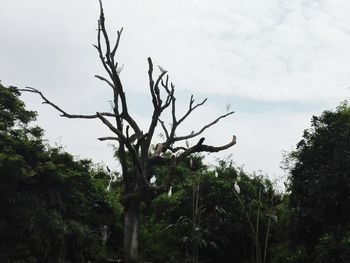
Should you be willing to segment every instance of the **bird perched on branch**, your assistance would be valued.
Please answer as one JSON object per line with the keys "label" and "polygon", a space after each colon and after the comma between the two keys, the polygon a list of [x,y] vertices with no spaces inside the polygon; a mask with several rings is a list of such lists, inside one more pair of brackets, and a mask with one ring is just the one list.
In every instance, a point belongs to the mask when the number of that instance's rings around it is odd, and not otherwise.
{"label": "bird perched on branch", "polygon": [[123,69],[124,65],[123,63],[121,67],[117,67],[116,69],[116,73],[119,75]]}
{"label": "bird perched on branch", "polygon": [[234,185],[234,189],[238,195],[239,193],[240,195],[240,188],[238,184],[236,182]]}
{"label": "bird perched on branch", "polygon": [[156,144],[155,148],[155,152],[154,154],[155,156],[159,156],[162,152],[164,145],[164,143],[160,143]]}
{"label": "bird perched on branch", "polygon": [[108,100],[107,102],[109,102],[111,110],[109,111],[112,112],[114,111],[114,107],[115,105],[112,100]]}
{"label": "bird perched on branch", "polygon": [[162,73],[167,72],[167,70],[161,66],[159,64],[158,67],[161,72]]}

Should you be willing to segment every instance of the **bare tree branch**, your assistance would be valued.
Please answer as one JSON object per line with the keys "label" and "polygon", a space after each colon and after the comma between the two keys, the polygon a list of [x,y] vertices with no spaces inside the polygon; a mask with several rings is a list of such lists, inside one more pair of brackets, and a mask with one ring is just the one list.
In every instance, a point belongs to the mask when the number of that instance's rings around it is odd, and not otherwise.
{"label": "bare tree branch", "polygon": [[[203,133],[205,130],[214,125],[220,120],[234,113],[233,111],[220,116],[213,121],[206,125],[202,127],[199,131],[195,132],[194,131],[190,134],[183,136],[176,137],[175,133],[180,124],[197,108],[203,105],[207,100],[206,98],[201,102],[195,105],[194,106],[194,102],[193,95],[191,95],[188,109],[186,113],[177,121],[176,114],[176,99],[172,93],[170,98],[172,106],[171,108],[172,120],[172,124],[171,129],[169,133],[163,121],[158,119],[166,136],[166,141],[163,148],[163,152],[169,150],[173,152],[177,151],[182,148],[177,147],[176,149],[171,146],[176,142],[193,138]],[[168,85],[163,82],[162,85],[164,86]],[[172,91],[174,88],[172,84]]]}
{"label": "bare tree branch", "polygon": [[[98,22],[98,28],[97,41],[97,45],[93,45],[97,50],[98,51],[100,60],[104,68],[112,80],[112,74],[105,61],[105,58],[102,51],[101,42],[101,21],[104,21],[104,19],[101,20],[101,14],[103,17],[103,12],[101,12],[100,18]],[[101,5],[101,2],[100,3]]]}
{"label": "bare tree branch", "polygon": [[111,87],[113,88],[111,89],[115,89],[115,87],[110,81],[103,77],[99,75],[95,75],[95,77],[105,82]]}
{"label": "bare tree branch", "polygon": [[149,70],[148,69],[149,85],[150,91],[152,98],[152,102],[155,109],[157,106],[157,99],[154,91],[154,87],[153,72],[153,64],[151,59],[149,56],[148,60]]}
{"label": "bare tree branch", "polygon": [[96,113],[99,119],[113,132],[118,136],[118,138],[122,145],[126,146],[127,150],[128,149],[132,156],[134,161],[135,166],[139,169],[142,169],[138,154],[130,142],[130,141],[120,130],[116,128],[105,118],[99,113],[98,112]]}
{"label": "bare tree branch", "polygon": [[121,142],[121,140],[117,137],[98,137],[100,138],[96,138],[101,141],[111,140],[115,140],[119,142]]}
{"label": "bare tree branch", "polygon": [[[98,118],[97,114],[91,115],[84,115],[70,114],[66,112],[61,108],[49,100],[38,90],[34,88],[30,87],[26,87],[22,89],[18,89],[18,91],[35,93],[40,95],[40,96],[43,100],[43,104],[47,104],[51,106],[61,113],[61,117],[72,118],[91,119]],[[105,112],[100,112],[99,114],[103,116],[112,117],[116,117],[116,115],[111,113]]]}
{"label": "bare tree branch", "polygon": [[159,119],[158,120],[161,124],[163,130],[165,134],[167,141],[169,138],[169,133],[165,125],[164,121],[163,121]]}
{"label": "bare tree branch", "polygon": [[178,147],[169,147],[168,150],[169,150],[173,153],[178,153],[176,152],[183,150],[181,151],[185,151],[188,149],[186,147],[180,146]]}
{"label": "bare tree branch", "polygon": [[189,109],[188,110],[182,118],[181,117],[177,123],[177,125],[181,124],[192,112],[193,111],[198,107],[203,105],[207,100],[207,98],[205,98],[202,102],[197,104],[193,107],[194,99],[193,100],[193,95],[191,95],[189,106]]}
{"label": "bare tree branch", "polygon": [[117,39],[114,47],[111,53],[111,56],[114,57],[117,49],[118,49],[121,36],[121,35],[123,31],[123,27],[119,30],[121,31],[117,31]]}
{"label": "bare tree branch", "polygon": [[[105,82],[113,89],[114,95],[114,104],[115,106],[114,113],[119,116],[119,109],[118,111],[119,99],[121,103],[122,109],[120,115],[124,120],[128,122],[133,129],[135,133],[140,133],[141,130],[133,118],[129,115],[125,93],[116,68],[118,64],[115,61],[115,55],[117,50],[119,46],[120,39],[123,31],[122,27],[120,31],[117,31],[117,37],[116,42],[112,51],[111,51],[109,38],[105,26],[105,20],[103,8],[101,0],[99,0],[100,6],[100,16],[98,24],[98,44],[94,46],[98,51],[101,62],[103,66],[107,72],[112,82],[111,82],[103,77],[96,75],[96,77]],[[103,54],[101,42],[101,31],[102,33],[106,49],[105,52],[105,57]]]}
{"label": "bare tree branch", "polygon": [[116,134],[121,142],[126,145],[128,143],[127,139],[121,131],[116,128],[105,118],[98,112],[96,114],[101,121],[113,132]]}
{"label": "bare tree branch", "polygon": [[193,138],[199,135],[205,131],[207,129],[215,124],[221,119],[226,117],[234,113],[234,111],[233,111],[226,114],[220,116],[216,119],[210,123],[204,126],[197,132],[195,132],[185,136],[181,136],[174,138],[174,142],[188,139]]}
{"label": "bare tree branch", "polygon": [[[174,152],[176,152],[180,150],[184,150],[181,154],[176,157],[175,158],[176,163],[178,163],[182,161],[187,157],[194,153],[205,152],[217,152],[228,149],[229,148],[236,144],[236,137],[237,136],[233,135],[232,140],[228,143],[224,145],[220,146],[217,147],[203,144],[204,138],[200,139],[197,144],[187,149],[187,148],[183,147],[171,148]],[[172,159],[168,157],[158,156],[152,156],[149,161],[150,166],[154,165],[158,165],[167,166],[171,164],[172,160]]]}

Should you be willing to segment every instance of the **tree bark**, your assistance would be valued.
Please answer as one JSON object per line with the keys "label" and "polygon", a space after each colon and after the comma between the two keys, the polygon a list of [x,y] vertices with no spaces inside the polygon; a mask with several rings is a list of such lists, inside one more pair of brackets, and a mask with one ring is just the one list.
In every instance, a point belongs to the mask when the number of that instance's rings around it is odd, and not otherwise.
{"label": "tree bark", "polygon": [[124,263],[134,263],[138,262],[138,252],[139,230],[139,201],[130,201],[125,208],[124,221]]}

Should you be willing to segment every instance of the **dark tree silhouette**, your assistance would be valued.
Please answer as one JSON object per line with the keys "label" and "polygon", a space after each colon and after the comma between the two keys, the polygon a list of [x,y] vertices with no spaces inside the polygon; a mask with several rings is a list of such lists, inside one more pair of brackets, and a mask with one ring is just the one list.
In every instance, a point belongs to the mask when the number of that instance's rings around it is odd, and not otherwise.
{"label": "dark tree silhouette", "polygon": [[[218,152],[229,148],[237,142],[234,135],[230,142],[222,146],[216,147],[204,144],[205,137],[199,138],[197,143],[190,147],[184,147],[180,145],[187,140],[197,137],[220,120],[232,114],[232,111],[220,116],[197,131],[181,136],[176,135],[177,129],[193,111],[204,104],[206,99],[199,103],[195,103],[193,96],[190,97],[189,105],[185,114],[180,117],[176,117],[176,107],[175,86],[170,80],[166,70],[162,69],[160,76],[154,77],[153,64],[152,60],[148,57],[148,70],[149,86],[153,107],[153,112],[149,126],[145,133],[129,113],[127,100],[123,85],[119,76],[120,68],[116,59],[116,55],[123,29],[117,31],[117,37],[114,45],[111,45],[109,37],[105,27],[105,18],[102,4],[100,0],[100,16],[98,22],[97,44],[94,46],[98,52],[101,63],[107,73],[108,77],[98,75],[94,76],[101,80],[111,87],[113,92],[113,113],[101,112],[91,115],[77,115],[68,113],[51,101],[41,92],[31,86],[19,90],[35,93],[41,96],[43,103],[48,104],[60,112],[62,117],[70,118],[99,119],[114,133],[115,137],[102,137],[97,139],[102,141],[109,140],[118,141],[117,155],[122,167],[122,179],[124,191],[122,201],[125,213],[124,222],[124,262],[137,262],[138,250],[139,210],[140,203],[147,196],[160,194],[168,189],[168,185],[153,186],[149,181],[151,177],[150,170],[155,166],[162,166],[175,167],[180,162],[192,154],[202,152]],[[159,122],[165,134],[164,142],[156,144],[155,151],[151,151],[155,130]],[[167,108],[171,111],[171,124],[168,128],[160,117]],[[109,120],[114,119],[115,125]],[[164,155],[165,151],[171,153]]]}
{"label": "dark tree silhouette", "polygon": [[[322,257],[315,251],[316,245],[321,244],[319,238],[332,229],[343,227],[343,232],[346,233],[346,227],[349,222],[350,212],[350,108],[346,101],[337,107],[335,111],[325,111],[319,116],[312,116],[311,127],[304,131],[303,139],[298,143],[295,151],[290,154],[290,161],[295,162],[291,168],[290,203],[292,213],[291,238],[299,245],[301,244],[306,246],[309,257],[309,262],[314,261],[313,257]],[[344,254],[334,255],[338,257]],[[321,262],[330,262],[326,260]],[[326,255],[325,251],[321,252]]]}

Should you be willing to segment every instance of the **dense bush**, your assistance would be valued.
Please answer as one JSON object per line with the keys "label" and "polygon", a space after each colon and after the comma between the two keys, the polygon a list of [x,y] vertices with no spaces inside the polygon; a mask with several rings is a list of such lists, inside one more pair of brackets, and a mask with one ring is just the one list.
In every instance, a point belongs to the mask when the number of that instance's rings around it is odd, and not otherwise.
{"label": "dense bush", "polygon": [[[141,204],[140,255],[143,261],[176,263],[181,262],[304,263],[349,262],[350,254],[350,148],[350,107],[344,102],[334,111],[326,111],[319,117],[313,117],[311,129],[306,130],[296,150],[289,155],[290,175],[289,194],[278,194],[272,183],[262,175],[248,173],[228,161],[219,161],[218,166],[210,168],[203,164],[202,156],[195,156],[176,165],[175,169],[157,168],[151,172],[157,176],[157,184],[165,183],[172,187],[172,195],[146,196]],[[122,190],[118,180],[112,183],[111,191],[105,191],[112,172],[106,172],[103,166],[95,166],[88,160],[77,160],[61,148],[48,146],[43,137],[43,129],[30,124],[37,117],[35,112],[26,110],[22,101],[18,99],[19,93],[15,88],[0,87],[0,262],[102,262],[119,259],[122,252],[122,206],[118,200]]]}
{"label": "dense bush", "polygon": [[[341,239],[337,238],[336,232],[327,232],[331,229],[335,229],[346,226],[350,219],[350,108],[347,103],[343,103],[334,111],[326,111],[319,117],[314,116],[312,119],[312,127],[304,132],[303,139],[298,143],[296,151],[292,153],[290,157],[294,163],[291,170],[290,201],[290,207],[292,215],[290,232],[292,240],[295,246],[303,246],[306,250],[308,255],[303,262],[332,262],[320,258],[328,258],[321,251],[332,254],[332,247],[339,247],[339,253],[345,253],[344,255],[338,254],[338,258],[343,257],[348,258],[347,251],[342,249],[343,245]],[[325,248],[329,246],[329,250]]]}
{"label": "dense bush", "polygon": [[19,93],[13,88],[7,88],[0,86],[0,226],[0,262],[84,262],[88,260],[99,262],[109,253],[109,244],[104,244],[102,237],[102,229],[108,227],[110,235],[118,233],[117,210],[110,207],[108,196],[105,191],[92,176],[98,172],[93,167],[90,161],[84,160],[77,161],[69,154],[65,152],[60,148],[53,148],[46,145],[42,138],[43,131],[38,127],[29,126],[30,122],[35,119],[36,113],[26,110],[23,103],[18,98]]}
{"label": "dense bush", "polygon": [[[212,171],[202,164],[202,158],[196,156],[192,161],[192,168],[189,160],[183,164],[179,164],[175,172],[176,177],[172,185],[174,194],[169,198],[166,193],[156,198],[149,204],[145,205],[141,236],[141,253],[153,262],[193,262],[197,253],[199,261],[214,262],[255,262],[255,235],[257,233],[261,259],[263,258],[267,232],[269,232],[268,247],[270,242],[274,242],[274,235],[276,224],[273,219],[275,206],[281,202],[280,196],[274,192],[271,182],[260,176],[246,174],[242,169],[236,168],[230,163],[223,161]],[[175,176],[160,170],[155,172],[161,180],[168,180],[167,176]],[[234,192],[235,182],[241,186],[239,197],[244,205],[244,209]],[[149,248],[149,240],[162,240]],[[254,234],[251,229],[247,218],[253,222]],[[256,231],[256,221],[259,217],[258,231]],[[269,231],[267,228],[270,220],[270,226]],[[261,194],[259,203],[259,192]],[[162,254],[162,258],[157,257]]]}
{"label": "dense bush", "polygon": [[349,226],[336,226],[326,230],[324,234],[320,237],[319,242],[316,247],[315,251],[316,256],[315,263],[345,263],[349,262],[350,256],[350,230]]}

